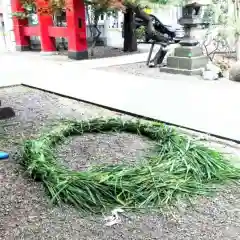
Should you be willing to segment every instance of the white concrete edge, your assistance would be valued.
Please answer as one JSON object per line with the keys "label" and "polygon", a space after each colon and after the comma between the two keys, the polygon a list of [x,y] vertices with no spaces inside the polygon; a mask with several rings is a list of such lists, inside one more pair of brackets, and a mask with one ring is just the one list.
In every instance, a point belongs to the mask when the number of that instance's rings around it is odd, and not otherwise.
{"label": "white concrete edge", "polygon": [[133,64],[131,63],[145,62],[147,61],[148,53],[139,53],[135,54],[121,56],[113,57],[94,59],[90,59],[78,61],[74,61],[63,63],[66,64],[73,64],[83,66],[91,69],[96,68],[101,68],[113,66],[118,65]]}
{"label": "white concrete edge", "polygon": [[[37,63],[35,64],[40,64],[48,62],[48,64],[53,66],[56,65],[72,65],[72,67],[82,67],[90,69],[101,68],[105,68],[117,65],[134,64],[132,63],[146,62],[148,57],[149,52],[132,53],[132,54],[113,57],[99,58],[95,59],[75,60],[68,59],[67,56],[60,56],[66,59],[58,61],[58,59],[53,58],[59,56],[57,53],[49,52],[50,53],[40,52],[39,55],[35,55],[29,56],[33,59],[31,60]],[[27,58],[26,54],[21,53],[13,56],[16,57],[23,59],[23,63]],[[152,54],[153,57],[157,50],[154,50]]]}
{"label": "white concrete edge", "polygon": [[[67,59],[62,61],[63,60],[54,59],[54,57],[59,55],[42,55],[40,52],[39,56],[32,56],[32,61],[34,61],[37,65],[42,64],[46,64],[46,62],[48,66],[57,66],[62,65],[67,67],[67,66],[71,65],[72,68],[83,68],[90,69],[101,68],[105,68],[118,65],[132,64],[141,62],[145,62],[147,61],[148,53],[140,53],[128,55],[114,57],[102,58],[95,59],[77,60],[71,60]],[[22,60],[22,64],[24,64],[26,60],[26,56],[24,55],[18,55],[14,57],[16,57]],[[0,81],[0,86],[1,84],[1,79]],[[53,57],[53,59],[50,58]],[[1,60],[1,55],[0,58]]]}
{"label": "white concrete edge", "polygon": [[[21,83],[17,84],[12,84],[0,85],[0,89],[3,88],[13,87],[17,86],[21,86],[23,84]],[[1,100],[1,99],[0,98],[0,100]]]}
{"label": "white concrete edge", "polygon": [[0,79],[0,88],[9,87],[17,86],[22,84],[22,81],[20,80],[14,81],[2,82]]}
{"label": "white concrete edge", "polygon": [[[122,111],[128,112],[129,114],[133,114],[151,118],[173,125],[189,129],[200,132],[208,133],[212,135],[219,136],[227,136],[228,139],[236,141],[234,134],[232,135],[227,134],[222,130],[216,134],[211,129],[198,127],[197,130],[192,123],[183,122],[173,118],[167,118],[148,111],[136,110],[135,105],[128,103],[129,99],[125,98],[118,102],[115,98],[115,93],[105,93],[97,90],[92,94],[88,95],[89,89],[92,89],[92,84],[96,84],[96,89],[101,89],[101,85],[109,86],[107,84],[114,84],[111,80],[114,73],[107,72],[106,70],[87,69],[83,70],[82,65],[74,65],[77,66],[82,66],[80,68],[82,72],[81,77],[89,80],[82,83],[85,84],[79,89],[81,90],[75,92],[76,89],[66,89],[62,88],[64,85],[64,81],[61,81],[57,84],[52,81],[51,82],[41,81],[41,79],[32,79],[30,76],[26,77],[21,76],[16,80],[12,75],[11,80],[7,81],[0,81],[0,87],[10,87],[14,85],[18,85],[22,84],[27,85],[31,87],[38,88],[47,91],[84,101],[110,108]],[[126,73],[117,73],[120,74],[122,79],[127,80],[127,78],[131,78],[131,82],[130,87],[134,91],[140,91],[148,85],[154,82],[159,82],[159,79],[155,79],[147,77],[141,76],[130,76]],[[49,72],[49,76],[51,79],[52,73],[56,79],[59,73],[60,80],[63,74],[61,71],[56,73],[47,68],[45,72]],[[69,84],[77,84],[76,83],[74,73],[74,71],[67,75],[68,79],[74,79],[71,83],[71,80],[70,80]],[[104,81],[94,81],[94,79],[88,79],[92,74],[100,77]],[[177,82],[173,84],[176,88],[180,85],[184,85],[184,82]],[[167,86],[171,83],[168,81],[163,84]],[[201,89],[203,86],[198,85]],[[109,99],[112,101],[109,104]],[[188,88],[192,87],[188,85]]]}
{"label": "white concrete edge", "polygon": [[[191,133],[193,135],[193,133],[200,135],[203,134],[210,137],[224,140],[225,141],[239,144],[240,142],[240,141],[234,138],[230,137],[225,137],[222,135],[214,133],[210,131],[207,131],[203,129],[197,129],[193,127],[184,125],[186,124],[182,124],[170,122],[168,120],[160,119],[157,117],[153,115],[149,115],[138,113],[132,110],[132,111],[127,110],[122,108],[110,106],[95,100],[93,100],[86,98],[80,98],[70,94],[67,94],[57,90],[55,91],[42,86],[38,86],[33,84],[21,84],[24,86],[32,88],[39,89],[40,91],[44,91],[62,96],[62,97],[71,98],[81,102],[85,102],[96,106],[108,109],[111,111],[122,112],[123,114],[130,115],[141,118],[150,120],[151,121],[155,121],[163,123],[172,127],[181,129],[182,131],[186,131],[186,133],[186,134],[190,134]],[[189,133],[187,131],[191,132]]]}
{"label": "white concrete edge", "polygon": [[41,51],[40,51],[40,55],[43,56],[54,56],[58,55],[56,51],[47,52]]}
{"label": "white concrete edge", "polygon": [[[116,111],[120,111],[130,115],[136,115],[147,118],[154,119],[158,121],[166,123],[170,125],[202,133],[207,134],[220,138],[225,139],[230,141],[239,142],[239,140],[232,134],[228,134],[222,129],[219,133],[219,131],[216,132],[210,128],[207,128],[200,126],[196,129],[195,124],[174,118],[170,119],[165,116],[160,116],[159,114],[143,110],[137,111],[135,104],[129,104],[128,99],[123,96],[121,102],[115,99],[116,93],[110,92],[107,94],[99,90],[101,89],[100,85],[108,85],[111,78],[107,77],[113,74],[108,72],[103,71],[90,69],[86,69],[86,70],[82,76],[90,74],[93,71],[97,71],[99,77],[104,76],[104,81],[98,81],[94,83],[94,79],[89,79],[78,89],[66,89],[61,86],[63,83],[59,82],[57,85],[40,81],[31,81],[31,79],[28,81],[22,81],[23,85],[39,89],[45,91],[72,98],[81,101],[89,102],[91,104],[98,105],[103,107],[112,109]],[[137,86],[144,87],[140,82],[144,83],[147,77],[137,77],[137,80],[134,76],[131,79],[134,83],[136,79],[140,84]],[[90,88],[92,89],[93,84],[97,84],[93,90],[92,94],[88,94]],[[150,82],[155,81],[155,79],[148,78]],[[134,90],[136,90],[137,85],[133,83]],[[68,84],[71,84],[71,79]],[[77,83],[73,81],[72,83]],[[109,103],[109,98],[111,100]],[[127,74],[123,74],[123,76]],[[141,91],[141,87],[139,90]]]}

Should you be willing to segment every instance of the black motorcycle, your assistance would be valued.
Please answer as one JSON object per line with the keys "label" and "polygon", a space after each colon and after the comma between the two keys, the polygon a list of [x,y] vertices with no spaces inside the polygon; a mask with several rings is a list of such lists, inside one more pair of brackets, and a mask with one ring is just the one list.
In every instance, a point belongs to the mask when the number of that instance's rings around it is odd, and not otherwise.
{"label": "black motorcycle", "polygon": [[[170,41],[179,42],[183,36],[183,31],[181,28],[177,29],[175,29],[171,26],[163,24],[155,15],[151,14],[149,16],[156,31],[158,38],[156,41],[161,41],[165,42]],[[138,17],[135,18],[135,23],[136,29],[138,29],[143,26],[146,27],[146,22],[140,18]],[[144,42],[147,43],[151,40],[153,40],[153,36],[152,33],[148,33],[147,30],[147,28],[145,28],[145,37]]]}

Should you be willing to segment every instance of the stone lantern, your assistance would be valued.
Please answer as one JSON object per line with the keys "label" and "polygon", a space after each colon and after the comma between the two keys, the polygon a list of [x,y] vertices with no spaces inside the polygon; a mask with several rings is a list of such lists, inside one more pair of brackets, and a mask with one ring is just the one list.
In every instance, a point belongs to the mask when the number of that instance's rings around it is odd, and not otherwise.
{"label": "stone lantern", "polygon": [[179,19],[179,23],[184,26],[185,34],[184,38],[180,42],[180,47],[175,48],[174,55],[167,58],[167,66],[160,68],[160,71],[165,72],[172,73],[176,73],[188,75],[197,75],[202,73],[202,69],[204,69],[208,61],[207,56],[204,56],[201,47],[197,44],[199,43],[196,37],[196,29],[201,25],[207,25],[201,18],[202,7],[210,4],[209,0],[201,0],[203,1],[191,0],[189,1],[187,0],[186,3],[182,9],[182,17]]}
{"label": "stone lantern", "polygon": [[179,43],[183,46],[195,46],[199,43],[194,35],[194,33],[196,28],[201,25],[206,24],[201,18],[202,6],[210,5],[210,1],[206,0],[199,1],[193,0],[188,0],[190,1],[186,1],[186,5],[182,8],[182,16],[179,20],[179,23],[184,26],[185,34],[185,35],[184,39]]}

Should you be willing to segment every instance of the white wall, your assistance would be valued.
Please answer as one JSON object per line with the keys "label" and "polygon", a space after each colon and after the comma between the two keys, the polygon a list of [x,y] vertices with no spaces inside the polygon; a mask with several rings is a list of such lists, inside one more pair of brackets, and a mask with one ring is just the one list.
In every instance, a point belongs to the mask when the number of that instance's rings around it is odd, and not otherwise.
{"label": "white wall", "polygon": [[[15,45],[16,47],[15,40],[15,39],[13,31],[12,10],[11,12],[11,1],[9,0],[0,0],[0,4],[2,11],[3,15],[4,29],[1,30],[2,33],[1,34],[2,42],[4,38],[4,49],[4,50],[11,51],[15,51]],[[3,45],[3,43],[0,42],[1,45]],[[2,47],[3,49],[3,46]]]}
{"label": "white wall", "polygon": [[152,14],[153,14],[164,24],[169,25],[173,25],[177,24],[179,19],[181,16],[181,8],[177,7],[160,7],[162,8],[154,9],[153,8]]}
{"label": "white wall", "polygon": [[0,0],[0,51],[4,50],[5,48],[5,42],[3,30],[2,23],[3,19],[2,14],[2,0]]}

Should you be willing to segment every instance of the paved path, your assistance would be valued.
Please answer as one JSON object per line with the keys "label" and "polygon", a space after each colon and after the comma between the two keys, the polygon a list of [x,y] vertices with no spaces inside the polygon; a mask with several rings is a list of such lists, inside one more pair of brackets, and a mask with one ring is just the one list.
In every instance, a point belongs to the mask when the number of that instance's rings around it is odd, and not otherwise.
{"label": "paved path", "polygon": [[[114,73],[101,70],[94,70],[88,65],[80,62],[56,64],[56,61],[43,61],[36,57],[35,62],[27,56],[23,62],[23,57],[0,57],[1,71],[0,86],[3,79],[11,81],[16,81],[58,93],[125,111],[157,119],[174,124],[186,127],[240,141],[240,131],[239,127],[240,119],[240,84],[229,81],[190,81],[189,78],[176,78],[169,80],[141,77],[120,73]],[[101,65],[103,60],[98,60],[94,66]],[[10,62],[14,65],[14,73],[9,66]],[[114,59],[110,60],[114,63]]]}
{"label": "paved path", "polygon": [[[46,63],[56,65],[62,64],[67,65],[71,64],[71,67],[79,67],[79,61],[71,60],[66,56],[60,55],[49,55],[51,56],[40,54],[37,52],[7,52],[0,49],[0,63],[4,61],[9,63],[13,61],[13,57],[18,64],[23,65],[27,62],[31,62],[33,64],[39,62],[46,64]],[[81,63],[81,67],[88,68],[95,68],[111,66],[115,65],[128,64],[146,61],[148,55],[148,51],[150,48],[150,44],[140,45],[138,48],[142,53],[127,55],[115,57],[107,58],[96,59],[82,60]],[[157,52],[158,48],[159,47],[155,47],[153,54]],[[9,64],[5,64],[8,68]]]}

